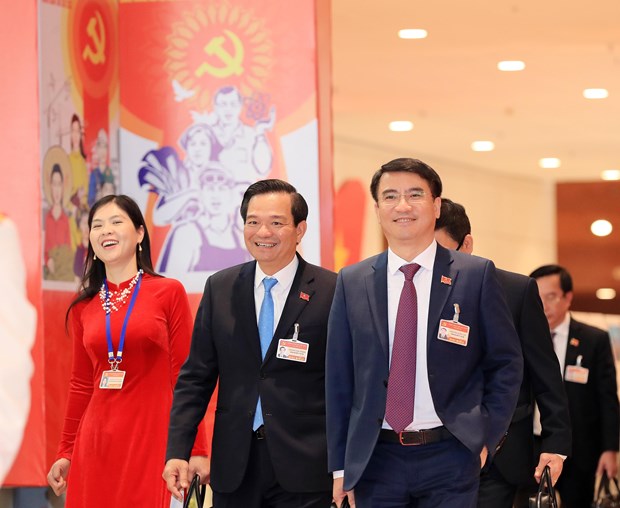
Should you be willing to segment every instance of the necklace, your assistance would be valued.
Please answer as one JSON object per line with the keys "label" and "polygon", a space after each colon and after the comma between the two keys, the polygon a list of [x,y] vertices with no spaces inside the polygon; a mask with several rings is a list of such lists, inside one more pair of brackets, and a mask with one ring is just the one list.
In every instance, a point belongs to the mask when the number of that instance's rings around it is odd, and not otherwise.
{"label": "necklace", "polygon": [[136,284],[143,273],[141,268],[136,275],[132,279],[127,287],[121,290],[108,290],[105,280],[100,289],[99,294],[103,309],[106,314],[109,314],[113,311],[118,311],[120,307],[122,307],[131,293],[133,288]]}

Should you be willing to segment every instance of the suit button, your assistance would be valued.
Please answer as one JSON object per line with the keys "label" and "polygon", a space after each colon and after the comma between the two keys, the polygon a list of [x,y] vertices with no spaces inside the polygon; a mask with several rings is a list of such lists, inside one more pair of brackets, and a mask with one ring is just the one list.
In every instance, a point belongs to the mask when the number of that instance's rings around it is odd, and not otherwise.
{"label": "suit button", "polygon": [[382,418],[378,418],[377,421],[377,423],[381,426],[383,424],[383,420]]}
{"label": "suit button", "polygon": [[388,380],[386,379],[382,381],[384,382],[383,383],[386,388],[388,385]]}
{"label": "suit button", "polygon": [[254,411],[248,411],[248,416],[254,416]]}

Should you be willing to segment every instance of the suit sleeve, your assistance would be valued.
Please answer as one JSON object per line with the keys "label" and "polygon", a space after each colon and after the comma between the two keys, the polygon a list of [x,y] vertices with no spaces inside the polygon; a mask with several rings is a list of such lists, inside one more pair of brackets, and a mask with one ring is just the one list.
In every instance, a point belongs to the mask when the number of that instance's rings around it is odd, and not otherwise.
{"label": "suit sleeve", "polygon": [[568,403],[558,361],[554,351],[548,324],[539,295],[536,282],[529,278],[523,300],[520,320],[518,324],[525,364],[529,377],[534,397],[540,411],[542,428],[542,452],[571,455],[571,445],[572,441]]}
{"label": "suit sleeve", "polygon": [[342,271],[338,276],[335,293],[328,322],[326,362],[326,406],[327,428],[328,458],[328,471],[344,470],[346,444],[354,389],[352,347],[352,341],[351,332],[348,320]]}
{"label": "suit sleeve", "polygon": [[[189,353],[192,330],[192,317],[188,299],[185,291],[181,284],[175,281],[174,290],[170,292],[175,296],[169,300],[168,319],[168,325],[170,349],[170,357],[172,380],[172,386],[175,386],[182,365]],[[192,455],[208,455],[208,446],[204,419],[200,424],[192,451]]]}
{"label": "suit sleeve", "polygon": [[486,337],[486,349],[482,363],[482,367],[485,381],[484,395],[482,401],[483,409],[486,413],[486,433],[485,444],[490,454],[493,455],[504,436],[514,413],[523,375],[523,358],[519,339],[517,334],[501,288],[497,279],[494,265],[489,260],[485,269],[481,299],[479,305],[484,336]]}
{"label": "suit sleeve", "polygon": [[174,458],[188,459],[192,451],[200,422],[203,418],[216,385],[219,373],[216,354],[212,334],[212,312],[211,301],[212,295],[211,278],[206,283],[204,293],[195,320],[189,355],[181,368],[175,388],[169,427],[166,460]]}
{"label": "suit sleeve", "polygon": [[614,361],[614,357],[609,336],[607,333],[603,333],[597,341],[596,346],[596,363],[597,367],[595,371],[596,378],[595,381],[599,401],[601,428],[601,447],[602,451],[619,451],[619,432],[620,428],[619,405],[617,393],[616,373]]}

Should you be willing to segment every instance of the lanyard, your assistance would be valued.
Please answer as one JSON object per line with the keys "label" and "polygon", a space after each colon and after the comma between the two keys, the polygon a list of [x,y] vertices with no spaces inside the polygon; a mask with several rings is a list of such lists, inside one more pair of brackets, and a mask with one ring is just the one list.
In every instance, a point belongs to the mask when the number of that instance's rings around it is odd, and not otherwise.
{"label": "lanyard", "polygon": [[[118,364],[122,362],[122,357],[125,338],[127,325],[131,314],[140,288],[141,282],[142,274],[139,274],[136,286],[130,301],[121,331],[118,350],[115,357],[113,349],[111,326],[111,312],[106,312],[106,334],[108,350],[108,362],[110,363],[112,370],[116,371],[118,367]],[[107,282],[108,281],[104,279],[106,302],[109,302],[109,292]]]}

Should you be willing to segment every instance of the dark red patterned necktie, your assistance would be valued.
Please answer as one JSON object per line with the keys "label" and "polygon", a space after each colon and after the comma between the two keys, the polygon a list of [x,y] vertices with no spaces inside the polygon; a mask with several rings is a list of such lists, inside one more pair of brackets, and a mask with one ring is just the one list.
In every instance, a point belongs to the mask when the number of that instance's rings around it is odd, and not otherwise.
{"label": "dark red patterned necktie", "polygon": [[397,432],[403,431],[413,420],[416,367],[417,337],[417,296],[413,280],[414,276],[421,266],[414,263],[402,266],[400,270],[405,274],[405,280],[399,302],[396,320],[387,394],[386,413],[385,417],[388,424]]}

